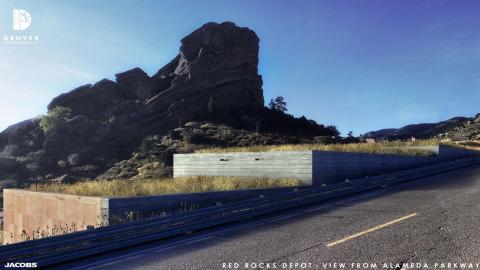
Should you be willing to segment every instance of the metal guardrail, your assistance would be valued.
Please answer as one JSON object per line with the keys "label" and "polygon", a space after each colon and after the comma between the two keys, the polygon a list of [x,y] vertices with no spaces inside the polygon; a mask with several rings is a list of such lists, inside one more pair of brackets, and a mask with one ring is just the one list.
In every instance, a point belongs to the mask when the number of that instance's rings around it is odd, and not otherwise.
{"label": "metal guardrail", "polygon": [[330,200],[344,196],[393,185],[466,167],[480,164],[480,158],[471,158],[422,167],[369,178],[364,178],[342,183],[321,187],[313,187],[295,191],[218,206],[201,209],[168,217],[157,217],[85,231],[8,245],[0,246],[0,260],[2,264],[9,262],[36,262],[39,267],[43,267],[61,264],[67,262],[132,246],[165,239],[231,223],[323,201]]}

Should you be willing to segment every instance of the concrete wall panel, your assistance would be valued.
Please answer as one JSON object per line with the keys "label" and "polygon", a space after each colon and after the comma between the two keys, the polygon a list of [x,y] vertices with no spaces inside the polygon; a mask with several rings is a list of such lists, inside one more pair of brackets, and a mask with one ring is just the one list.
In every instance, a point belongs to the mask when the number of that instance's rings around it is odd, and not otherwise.
{"label": "concrete wall panel", "polygon": [[80,196],[12,189],[4,189],[3,199],[4,201],[4,230],[3,243],[12,243],[49,235],[56,235],[61,234],[66,231],[77,231],[86,229],[87,225],[98,227],[103,220],[96,214],[102,212],[101,207],[105,204],[101,202],[106,198]]}
{"label": "concrete wall panel", "polygon": [[288,151],[286,152],[260,152],[216,153],[182,154],[178,154],[174,155],[174,177],[185,176],[210,176],[265,177],[290,178],[296,178],[303,181],[306,184],[311,184],[312,158],[311,151]]}

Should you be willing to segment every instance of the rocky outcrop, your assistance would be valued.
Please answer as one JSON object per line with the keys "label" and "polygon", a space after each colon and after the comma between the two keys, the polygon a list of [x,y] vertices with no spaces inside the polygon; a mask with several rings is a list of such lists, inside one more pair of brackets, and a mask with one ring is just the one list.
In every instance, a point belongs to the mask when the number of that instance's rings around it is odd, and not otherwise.
{"label": "rocky outcrop", "polygon": [[[239,28],[228,22],[221,24],[210,23],[206,24],[183,39],[179,56],[170,64],[171,68],[163,69],[152,77],[158,81],[166,80],[171,82],[170,87],[147,101],[148,110],[151,115],[167,110],[169,117],[185,120],[191,118],[192,113],[206,111],[209,100],[213,98],[217,111],[227,111],[243,107],[262,107],[264,103],[262,88],[262,79],[257,73],[258,62],[259,40],[255,33],[247,28]],[[167,102],[172,99],[177,102]]]}
{"label": "rocky outcrop", "polygon": [[0,153],[0,157],[5,158],[13,158],[17,156],[23,156],[33,151],[41,150],[42,144],[45,138],[43,131],[40,129],[38,124],[40,120],[38,119],[30,119],[25,121],[18,123],[9,127],[0,134],[0,150],[2,150]]}
{"label": "rocky outcrop", "polygon": [[86,167],[90,169],[90,175],[94,175],[129,155],[147,134],[164,134],[181,123],[189,121],[196,117],[205,117],[209,110],[208,105],[212,100],[218,113],[234,110],[244,110],[263,107],[262,78],[257,74],[259,43],[259,39],[251,29],[238,27],[234,23],[227,22],[222,24],[208,23],[181,40],[180,54],[151,77],[139,68],[116,74],[116,81],[105,79],[92,85],[87,84],[54,98],[48,106],[49,111],[56,107],[67,107],[71,109],[70,119],[54,130],[46,134],[39,128],[38,119],[25,121],[9,128],[0,135],[0,150],[2,155],[18,160],[20,164],[30,167],[28,177],[45,174],[54,171],[58,177],[81,171],[83,175]]}
{"label": "rocky outcrop", "polygon": [[60,95],[49,104],[48,108],[52,109],[57,106],[72,108],[73,115],[84,115],[90,119],[108,121],[114,126],[121,127],[126,130],[137,128],[155,130],[177,126],[179,120],[189,121],[196,115],[208,112],[208,103],[212,99],[218,112],[242,109],[249,109],[263,106],[262,78],[258,74],[258,62],[259,40],[255,33],[247,28],[241,28],[230,22],[220,24],[214,23],[208,23],[181,40],[180,54],[150,78],[140,67],[116,75],[116,82],[105,79],[93,85],[84,85],[68,93]]}
{"label": "rocky outcrop", "polygon": [[161,136],[155,135],[145,137],[140,147],[133,153],[129,159],[120,162],[116,164],[105,173],[97,177],[99,179],[143,178],[155,178],[171,176],[173,171],[173,154],[178,153],[190,153],[197,150],[214,146],[219,147],[262,145],[305,143],[310,143],[314,142],[314,137],[310,140],[302,140],[295,136],[286,134],[257,133],[253,131],[242,129],[236,129],[226,125],[207,122],[188,122],[182,127],[176,128],[171,131],[169,135]]}
{"label": "rocky outcrop", "polygon": [[[179,54],[168,64],[151,77],[139,68],[117,74],[115,82],[105,79],[93,85],[85,85],[54,99],[49,105],[49,109],[59,106],[72,108],[72,116],[81,116],[95,122],[97,126],[89,130],[97,130],[97,134],[87,134],[98,149],[99,146],[107,155],[115,148],[129,150],[132,145],[136,145],[142,137],[149,134],[165,132],[169,129],[177,127],[180,123],[207,116],[209,111],[208,105],[211,100],[219,114],[231,111],[249,110],[263,107],[262,79],[258,74],[258,62],[259,40],[255,33],[247,28],[241,28],[230,22],[220,23],[207,23],[183,39]],[[76,138],[85,136],[75,134]],[[119,156],[117,150],[113,156]]]}
{"label": "rocky outcrop", "polygon": [[[168,172],[169,163],[141,164],[142,168],[121,165],[128,164],[132,155],[147,135],[165,136],[174,129],[191,121],[211,120],[251,130],[278,132],[315,135],[335,135],[336,129],[325,127],[305,118],[297,119],[292,116],[270,110],[264,107],[262,78],[258,73],[259,38],[251,29],[239,27],[229,21],[222,23],[207,23],[181,40],[181,47],[178,55],[151,77],[139,68],[116,74],[115,81],[104,79],[92,85],[87,84],[54,98],[48,106],[49,112],[54,112],[56,107],[68,107],[68,115],[57,121],[53,128],[40,128],[39,119],[29,120],[15,125],[0,133],[0,156],[8,157],[12,169],[0,170],[0,178],[11,179],[47,180],[57,182],[69,182],[85,178],[94,178],[110,168],[115,177],[127,177],[138,174],[140,168],[140,175]],[[182,151],[184,145],[167,146],[162,155],[171,155],[176,151]],[[215,137],[209,142],[215,145]],[[194,139],[200,137],[193,134]]]}
{"label": "rocky outcrop", "polygon": [[36,176],[41,163],[45,160],[39,158],[42,154],[45,137],[43,131],[38,127],[39,119],[30,119],[11,126],[2,132],[0,134],[0,180],[9,179],[25,180],[22,177],[28,178]]}

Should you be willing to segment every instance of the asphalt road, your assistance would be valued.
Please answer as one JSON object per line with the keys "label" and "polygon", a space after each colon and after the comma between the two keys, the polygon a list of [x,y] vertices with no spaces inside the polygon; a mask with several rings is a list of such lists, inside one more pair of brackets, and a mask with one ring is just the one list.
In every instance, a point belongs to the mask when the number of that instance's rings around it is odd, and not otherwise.
{"label": "asphalt road", "polygon": [[[454,269],[454,263],[467,263],[466,269],[480,269],[480,168],[468,168],[460,170],[333,202],[287,212],[245,223],[231,226],[169,242],[165,242],[85,260],[69,267],[69,269],[257,269],[261,266],[265,269],[342,269],[341,265],[334,266],[333,263],[345,263],[344,269],[377,269],[394,268],[396,263],[408,263],[407,268],[415,269],[426,266],[431,269]],[[473,268],[469,268],[468,263],[472,263]]]}

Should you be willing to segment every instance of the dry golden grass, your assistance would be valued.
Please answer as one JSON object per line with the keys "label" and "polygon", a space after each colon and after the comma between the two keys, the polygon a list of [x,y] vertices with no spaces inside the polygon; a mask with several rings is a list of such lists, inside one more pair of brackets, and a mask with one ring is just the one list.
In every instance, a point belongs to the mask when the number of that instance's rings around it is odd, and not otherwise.
{"label": "dry golden grass", "polygon": [[243,147],[210,148],[197,150],[197,153],[249,152],[257,152],[280,151],[308,151],[312,150],[325,151],[334,151],[345,152],[366,153],[389,154],[424,156],[428,156],[434,154],[430,151],[421,149],[415,149],[416,146],[427,146],[440,144],[439,142],[434,140],[420,140],[413,142],[399,142],[401,141],[389,142],[361,143],[341,144],[302,144],[280,145],[258,145]]}
{"label": "dry golden grass", "polygon": [[302,186],[301,180],[293,179],[252,178],[230,177],[208,177],[196,176],[194,177],[187,177],[156,179],[128,180],[107,180],[79,182],[74,184],[51,184],[31,185],[30,190],[89,196],[101,196],[122,197],[152,195],[218,191],[246,189],[261,188],[284,187]]}
{"label": "dry golden grass", "polygon": [[457,142],[457,145],[459,145],[467,149],[472,150],[480,151],[480,140],[471,140],[469,141],[461,141]]}

